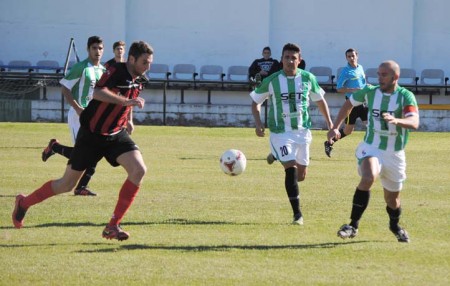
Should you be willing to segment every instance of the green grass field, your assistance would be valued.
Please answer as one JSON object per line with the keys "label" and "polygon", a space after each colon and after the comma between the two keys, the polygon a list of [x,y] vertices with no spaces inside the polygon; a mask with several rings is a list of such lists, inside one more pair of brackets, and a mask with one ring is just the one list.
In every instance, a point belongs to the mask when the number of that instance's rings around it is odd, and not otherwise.
{"label": "green grass field", "polygon": [[[102,229],[108,221],[116,202],[119,189],[125,178],[125,170],[110,167],[105,160],[100,162],[90,187],[100,195],[96,197],[76,197],[71,194],[59,195],[29,209],[25,221],[25,227],[19,230],[12,228],[11,215],[15,196],[19,193],[29,194],[48,180],[62,175],[67,161],[57,154],[44,163],[40,160],[41,152],[51,138],[57,137],[62,143],[71,144],[67,124],[29,123],[0,123],[0,285],[295,285],[449,285],[450,257],[450,208],[449,133],[412,133],[407,150],[408,176],[402,196],[403,212],[401,223],[410,233],[411,244],[398,243],[388,229],[388,222],[381,185],[378,181],[373,189],[371,201],[360,225],[359,236],[346,242],[335,236],[338,228],[348,221],[354,189],[359,179],[353,152],[363,133],[358,132],[337,143],[330,160],[323,152],[324,131],[314,131],[311,149],[311,163],[306,181],[300,184],[301,200],[305,226],[291,226],[291,211],[284,188],[284,172],[279,164],[267,165],[268,139],[255,137],[253,128],[210,128],[138,126],[133,137],[142,150],[148,169],[141,191],[122,223],[122,227],[131,234],[130,240],[122,242],[105,240],[101,236]],[[247,170],[241,176],[229,177],[221,172],[218,161],[222,152],[230,147],[242,150],[247,158]]]}

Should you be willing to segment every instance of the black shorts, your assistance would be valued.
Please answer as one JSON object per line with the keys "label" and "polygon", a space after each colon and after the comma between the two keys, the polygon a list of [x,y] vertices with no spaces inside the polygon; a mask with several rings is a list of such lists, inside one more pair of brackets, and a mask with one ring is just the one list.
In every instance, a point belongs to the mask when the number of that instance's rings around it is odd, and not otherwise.
{"label": "black shorts", "polygon": [[360,105],[354,107],[349,115],[346,120],[346,124],[349,125],[355,125],[357,118],[360,118],[363,122],[367,121],[368,117],[368,108],[364,105]]}
{"label": "black shorts", "polygon": [[83,171],[89,166],[93,166],[104,157],[114,167],[119,166],[116,160],[121,154],[131,151],[139,149],[130,137],[125,129],[114,135],[106,136],[95,134],[81,126],[78,132],[75,145],[68,163],[72,165],[72,170]]}

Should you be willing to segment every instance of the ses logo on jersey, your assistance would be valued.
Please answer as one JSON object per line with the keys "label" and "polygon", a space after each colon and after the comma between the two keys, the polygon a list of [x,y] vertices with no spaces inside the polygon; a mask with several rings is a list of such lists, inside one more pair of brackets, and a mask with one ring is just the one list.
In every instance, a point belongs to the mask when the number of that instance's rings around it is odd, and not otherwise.
{"label": "ses logo on jersey", "polygon": [[387,113],[391,115],[394,115],[395,113],[395,111],[382,111],[378,109],[373,109],[371,113],[371,115],[375,118],[379,118],[384,115],[383,114]]}
{"label": "ses logo on jersey", "polygon": [[301,99],[303,96],[303,92],[297,92],[293,93],[281,93],[280,96],[281,100],[297,99]]}

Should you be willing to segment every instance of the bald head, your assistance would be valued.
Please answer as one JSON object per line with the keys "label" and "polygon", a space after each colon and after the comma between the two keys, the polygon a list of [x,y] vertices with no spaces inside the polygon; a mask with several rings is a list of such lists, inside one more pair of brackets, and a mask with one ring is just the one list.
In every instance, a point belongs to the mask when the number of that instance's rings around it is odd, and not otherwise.
{"label": "bald head", "polygon": [[391,93],[394,92],[397,87],[397,82],[399,78],[400,74],[400,68],[398,64],[394,61],[391,60],[383,62],[379,65],[378,72],[378,77],[380,88],[383,92]]}
{"label": "bald head", "polygon": [[398,64],[395,61],[391,60],[387,60],[389,61],[382,62],[379,67],[382,68],[384,68],[392,72],[394,75],[399,76],[400,74],[400,68]]}

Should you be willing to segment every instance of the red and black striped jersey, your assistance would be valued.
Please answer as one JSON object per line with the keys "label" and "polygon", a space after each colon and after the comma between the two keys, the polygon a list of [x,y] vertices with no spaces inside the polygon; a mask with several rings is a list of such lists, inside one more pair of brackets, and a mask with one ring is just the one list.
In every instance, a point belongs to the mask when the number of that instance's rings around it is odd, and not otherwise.
{"label": "red and black striped jersey", "polygon": [[[127,127],[128,116],[133,106],[125,106],[99,101],[95,99],[92,99],[80,115],[80,125],[87,128],[93,133],[103,135],[109,135],[114,134]],[[109,68],[102,76],[96,85],[96,88],[106,88],[118,95],[131,99],[137,98],[142,90],[142,84],[136,82],[128,71],[125,63],[118,63]]]}

